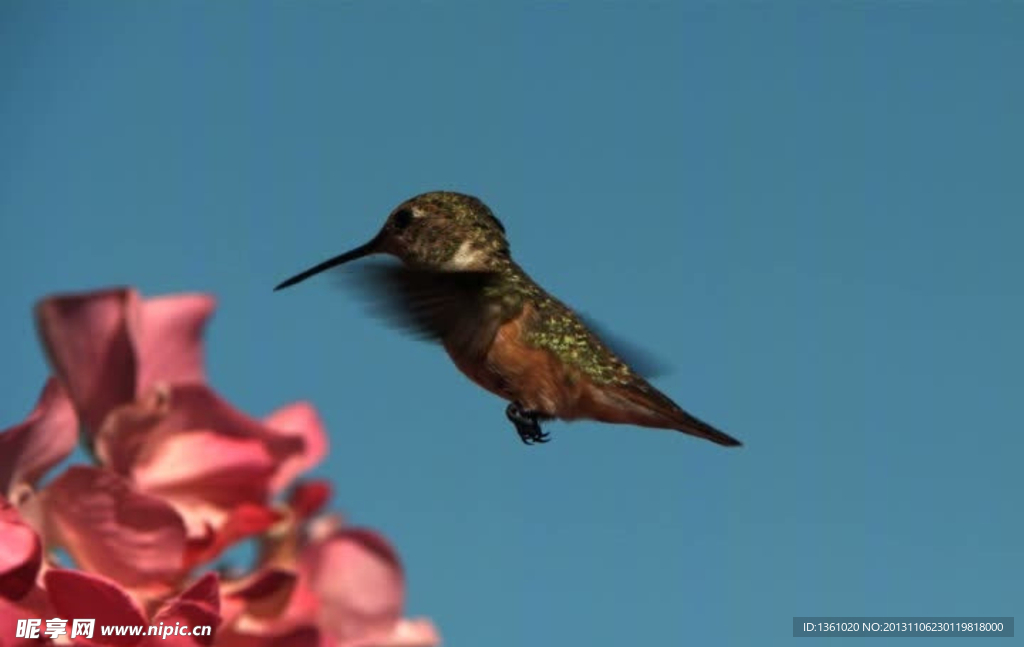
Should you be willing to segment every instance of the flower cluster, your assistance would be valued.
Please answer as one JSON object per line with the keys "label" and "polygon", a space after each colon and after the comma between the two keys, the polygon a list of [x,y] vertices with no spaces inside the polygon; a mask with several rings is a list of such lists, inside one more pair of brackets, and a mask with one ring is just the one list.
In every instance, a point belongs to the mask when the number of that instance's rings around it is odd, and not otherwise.
{"label": "flower cluster", "polygon": [[[260,421],[234,408],[207,384],[201,338],[216,304],[207,295],[177,295],[144,300],[134,289],[113,289],[45,298],[36,308],[36,323],[54,373],[26,420],[0,433],[0,644],[12,644],[18,619],[95,618],[98,625],[174,624],[215,626],[213,637],[93,637],[87,644],[143,645],[297,647],[431,647],[441,642],[429,620],[403,620],[404,575],[397,554],[382,536],[370,530],[346,526],[337,516],[321,512],[331,494],[328,482],[296,479],[326,456],[329,441],[314,407],[302,402],[285,406]],[[259,547],[252,571],[242,574],[207,570],[227,548],[249,538]],[[79,441],[89,450],[93,464],[72,465],[43,486],[40,479],[69,456]],[[77,568],[62,566],[59,550],[71,558]],[[46,637],[23,644],[49,643]]]}

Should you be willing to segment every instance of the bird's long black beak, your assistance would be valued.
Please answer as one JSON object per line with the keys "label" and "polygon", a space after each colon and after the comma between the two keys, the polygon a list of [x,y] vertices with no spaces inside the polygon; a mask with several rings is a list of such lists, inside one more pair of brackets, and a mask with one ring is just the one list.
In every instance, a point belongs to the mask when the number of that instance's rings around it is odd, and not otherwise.
{"label": "bird's long black beak", "polygon": [[296,284],[324,271],[354,260],[376,253],[380,250],[379,240],[381,236],[378,236],[368,242],[354,249],[324,261],[284,281],[275,287],[274,292]]}

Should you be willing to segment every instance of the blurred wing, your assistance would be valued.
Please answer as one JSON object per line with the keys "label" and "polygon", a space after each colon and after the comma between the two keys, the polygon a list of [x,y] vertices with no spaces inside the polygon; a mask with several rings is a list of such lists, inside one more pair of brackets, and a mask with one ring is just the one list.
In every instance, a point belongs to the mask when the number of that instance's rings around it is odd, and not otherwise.
{"label": "blurred wing", "polygon": [[497,275],[491,272],[471,271],[444,271],[410,268],[397,264],[384,264],[367,262],[340,275],[352,283],[370,302],[371,311],[417,338],[438,342],[446,341],[461,352],[473,356],[479,356],[487,352],[498,328],[505,319],[500,303],[485,296],[486,289],[496,283]]}
{"label": "blurred wing", "polygon": [[588,316],[576,312],[579,318],[605,345],[610,350],[624,362],[632,368],[635,373],[646,378],[652,378],[666,375],[671,372],[671,367],[666,363],[660,360],[651,352],[609,332],[605,327]]}

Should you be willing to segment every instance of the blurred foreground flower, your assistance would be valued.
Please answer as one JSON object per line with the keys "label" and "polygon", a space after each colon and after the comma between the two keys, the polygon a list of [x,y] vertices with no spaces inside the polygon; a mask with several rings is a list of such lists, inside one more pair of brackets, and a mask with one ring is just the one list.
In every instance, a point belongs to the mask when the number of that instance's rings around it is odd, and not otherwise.
{"label": "blurred foreground flower", "polygon": [[[215,305],[211,296],[190,294],[144,300],[131,288],[49,297],[36,306],[37,325],[54,373],[26,420],[0,433],[0,644],[8,645],[19,619],[96,618],[96,625],[213,625],[214,636],[156,638],[96,635],[81,644],[136,645],[256,645],[266,647],[432,647],[441,641],[429,620],[403,620],[404,584],[402,567],[393,548],[375,531],[346,527],[335,516],[318,514],[331,495],[327,482],[294,480],[325,457],[329,442],[313,406],[296,402],[259,421],[233,408],[206,383],[201,336]],[[224,578],[216,572],[196,573],[233,545],[246,538],[256,539],[260,554],[251,573]],[[71,466],[41,489],[40,478],[72,453],[81,431],[96,464]],[[80,570],[61,568],[52,554],[54,549],[64,549]],[[14,644],[47,644],[45,637]],[[65,634],[57,643],[72,644]]]}

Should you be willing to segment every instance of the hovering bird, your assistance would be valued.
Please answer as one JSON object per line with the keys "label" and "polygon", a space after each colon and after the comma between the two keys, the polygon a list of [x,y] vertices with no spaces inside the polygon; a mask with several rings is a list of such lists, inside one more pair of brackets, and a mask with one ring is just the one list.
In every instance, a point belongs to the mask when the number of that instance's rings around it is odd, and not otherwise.
{"label": "hovering bird", "polygon": [[361,264],[363,272],[352,272],[394,322],[421,337],[441,343],[458,369],[478,385],[510,402],[505,412],[525,444],[548,442],[550,434],[541,430],[541,422],[554,419],[596,421],[676,430],[726,446],[741,446],[737,440],[686,412],[642,377],[641,372],[627,363],[627,353],[618,351],[575,312],[544,290],[512,259],[504,225],[480,199],[454,192],[429,192],[411,198],[394,208],[380,232],[369,242],[323,262],[277,285],[275,292],[329,269],[376,253],[397,256],[401,264]]}

